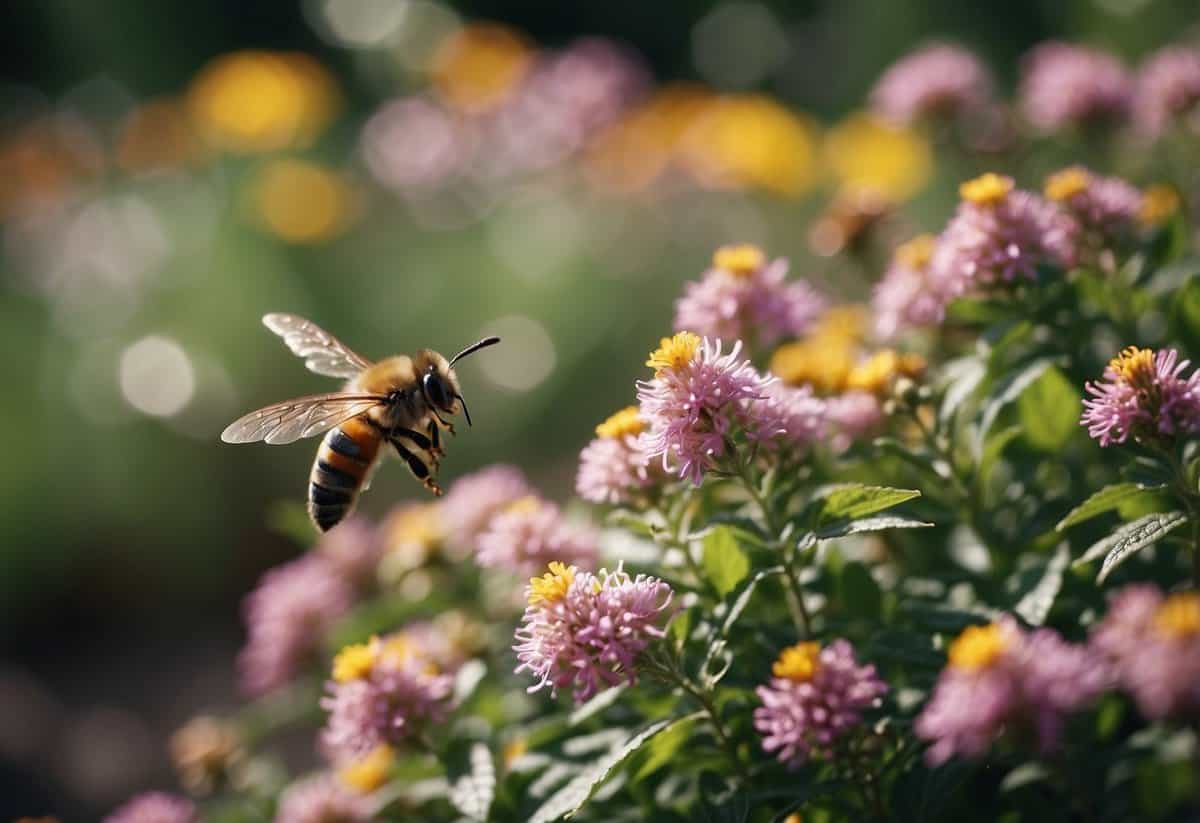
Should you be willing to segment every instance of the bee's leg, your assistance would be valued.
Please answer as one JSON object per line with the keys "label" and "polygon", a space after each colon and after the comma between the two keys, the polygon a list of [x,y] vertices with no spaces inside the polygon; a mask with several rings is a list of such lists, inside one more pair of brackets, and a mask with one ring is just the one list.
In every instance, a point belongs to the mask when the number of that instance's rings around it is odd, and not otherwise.
{"label": "bee's leg", "polygon": [[395,428],[388,439],[394,441],[404,438],[416,447],[407,449],[413,453],[431,468],[430,474],[435,474],[439,465],[442,451],[434,445],[436,438],[433,442],[423,434],[407,428]]}
{"label": "bee's leg", "polygon": [[441,444],[439,426],[435,420],[431,420],[428,427],[428,432],[431,443],[431,453],[439,456],[444,455],[444,449]]}
{"label": "bee's leg", "polygon": [[419,432],[405,428],[396,428],[391,431],[390,439],[394,439],[400,437],[406,438],[420,449],[426,451],[433,451],[434,447],[429,438]]}
{"label": "bee's leg", "polygon": [[444,419],[434,411],[432,413],[437,423],[447,430],[452,437],[457,434],[453,423],[449,422]]}
{"label": "bee's leg", "polygon": [[391,443],[401,458],[405,460],[414,476],[423,482],[424,486],[437,496],[442,496],[442,490],[434,475],[435,466],[431,467],[400,442],[399,438],[391,438]]}

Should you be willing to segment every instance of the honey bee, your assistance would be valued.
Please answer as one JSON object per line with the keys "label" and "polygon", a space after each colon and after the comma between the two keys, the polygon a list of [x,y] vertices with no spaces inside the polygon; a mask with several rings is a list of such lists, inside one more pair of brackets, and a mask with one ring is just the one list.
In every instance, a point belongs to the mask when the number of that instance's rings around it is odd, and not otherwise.
{"label": "honey bee", "polygon": [[431,349],[420,349],[412,356],[396,355],[373,364],[312,322],[293,314],[271,313],[262,320],[316,374],[348,380],[342,392],[301,397],[262,408],[237,419],[222,432],[221,439],[227,443],[265,442],[279,445],[325,433],[309,477],[307,509],[312,521],[323,532],[335,527],[350,512],[387,443],[434,495],[443,494],[435,476],[444,450],[439,430],[455,433],[454,426],[442,417],[463,413],[469,426],[472,422],[453,366],[459,359],[499,342],[499,337],[487,337],[462,350],[449,360]]}

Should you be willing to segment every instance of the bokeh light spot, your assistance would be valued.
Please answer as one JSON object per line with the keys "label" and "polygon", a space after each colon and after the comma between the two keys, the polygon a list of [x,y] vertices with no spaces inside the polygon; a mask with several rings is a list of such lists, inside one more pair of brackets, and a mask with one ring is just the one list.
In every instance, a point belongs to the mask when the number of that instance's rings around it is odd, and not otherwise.
{"label": "bokeh light spot", "polygon": [[518,392],[530,391],[544,381],[553,371],[557,358],[554,344],[543,325],[534,319],[521,315],[510,315],[495,320],[484,329],[483,334],[501,336],[501,344],[489,350],[487,359],[478,363],[481,372],[488,381],[499,387]]}
{"label": "bokeh light spot", "polygon": [[121,356],[119,366],[119,380],[122,393],[128,403],[136,409],[151,416],[168,417],[180,412],[191,400],[195,389],[195,374],[191,361],[182,347],[176,342],[166,337],[151,335],[142,339],[125,349]]}

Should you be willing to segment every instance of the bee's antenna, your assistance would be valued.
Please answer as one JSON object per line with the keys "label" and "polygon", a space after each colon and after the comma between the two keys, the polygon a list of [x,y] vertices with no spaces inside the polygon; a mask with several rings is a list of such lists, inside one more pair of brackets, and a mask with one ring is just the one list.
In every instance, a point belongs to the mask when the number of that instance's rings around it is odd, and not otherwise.
{"label": "bee's antenna", "polygon": [[463,408],[464,415],[469,427],[472,423],[471,418],[466,404],[465,399],[461,394],[455,394],[454,396],[459,400]]}
{"label": "bee's antenna", "polygon": [[454,356],[449,362],[449,366],[453,366],[455,362],[475,352],[500,342],[500,338],[496,336],[490,336],[479,341],[467,347]]}

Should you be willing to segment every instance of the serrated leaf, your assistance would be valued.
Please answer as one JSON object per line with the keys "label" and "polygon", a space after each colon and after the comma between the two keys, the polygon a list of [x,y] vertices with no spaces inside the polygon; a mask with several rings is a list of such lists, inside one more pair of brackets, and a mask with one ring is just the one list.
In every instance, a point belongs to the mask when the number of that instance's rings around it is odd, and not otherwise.
{"label": "serrated leaf", "polygon": [[704,538],[702,545],[702,566],[706,576],[721,597],[734,590],[750,571],[750,560],[740,547],[732,529],[727,526],[718,526]]}
{"label": "serrated leaf", "polygon": [[694,717],[674,723],[656,736],[644,747],[645,757],[632,778],[635,783],[644,779],[668,764],[689,739],[695,722]]}
{"label": "serrated leaf", "polygon": [[921,495],[919,490],[902,489],[853,483],[829,486],[817,503],[817,522],[818,526],[839,520],[853,521],[898,505]]}
{"label": "serrated leaf", "polygon": [[449,799],[456,809],[471,820],[486,821],[495,793],[496,779],[494,765],[490,751],[483,743],[476,743],[470,750],[470,772],[454,782],[450,790]]}
{"label": "serrated leaf", "polygon": [[630,756],[648,741],[674,723],[695,719],[699,713],[682,718],[662,720],[652,724],[631,738],[623,745],[613,749],[597,760],[551,796],[538,808],[530,819],[530,823],[551,823],[565,816],[572,816],[582,808],[601,784]]}
{"label": "serrated leaf", "polygon": [[1031,625],[1039,626],[1044,623],[1062,586],[1064,572],[1070,560],[1067,545],[1062,543],[1048,562],[1041,578],[1015,605],[1014,612]]}
{"label": "serrated leaf", "polygon": [[1080,393],[1058,368],[1050,367],[1019,396],[1017,404],[1019,418],[1024,431],[1024,438],[1031,445],[1043,451],[1052,452],[1062,448],[1080,429],[1079,420],[1082,404]]}
{"label": "serrated leaf", "polygon": [[875,532],[899,528],[922,528],[931,527],[936,524],[906,517],[893,515],[883,515],[834,524],[822,528],[815,532],[817,539],[823,540],[863,533]]}
{"label": "serrated leaf", "polygon": [[1126,524],[1107,537],[1094,544],[1079,558],[1074,562],[1076,566],[1104,557],[1104,561],[1097,577],[1097,583],[1101,583],[1112,571],[1134,553],[1154,543],[1187,520],[1187,515],[1179,511],[1151,514]]}
{"label": "serrated leaf", "polygon": [[1127,482],[1107,486],[1094,493],[1082,503],[1070,511],[1055,527],[1058,532],[1117,508],[1125,501],[1145,493],[1153,493],[1165,488],[1164,484],[1147,485],[1135,482]]}
{"label": "serrated leaf", "polygon": [[1043,358],[1027,364],[1017,371],[1010,374],[1000,382],[983,407],[978,430],[976,434],[975,451],[977,456],[982,454],[987,435],[996,419],[1004,407],[1015,400],[1053,364],[1051,360]]}

